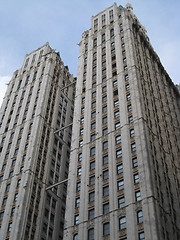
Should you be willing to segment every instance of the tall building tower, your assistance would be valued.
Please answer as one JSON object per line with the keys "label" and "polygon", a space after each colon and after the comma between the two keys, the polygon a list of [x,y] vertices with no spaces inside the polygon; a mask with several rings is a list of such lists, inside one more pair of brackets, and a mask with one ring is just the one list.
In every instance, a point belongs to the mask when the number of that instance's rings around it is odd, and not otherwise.
{"label": "tall building tower", "polygon": [[179,121],[180,115],[180,96],[177,89],[164,69],[157,55],[152,48],[145,30],[133,13],[130,3],[124,8],[115,4],[92,18],[91,29],[84,32],[80,44],[78,75],[76,88],[75,105],[70,162],[66,217],[65,223],[64,240],[99,240],[103,239],[118,240],[141,240],[180,239],[180,224],[179,207],[180,201],[179,188],[180,167],[179,160],[180,147],[179,143],[180,139]]}
{"label": "tall building tower", "polygon": [[74,92],[73,87],[66,88],[66,86],[73,86],[74,80],[61,60],[59,54],[54,51],[48,43],[30,54],[26,55],[22,68],[15,72],[10,82],[1,108],[0,117],[1,128],[0,129],[0,240],[40,239],[42,240],[49,239],[62,239],[63,235],[66,195],[66,183],[52,187],[48,191],[47,187],[63,180],[67,179],[69,162],[71,135],[71,128],[70,124],[73,118],[73,96]]}

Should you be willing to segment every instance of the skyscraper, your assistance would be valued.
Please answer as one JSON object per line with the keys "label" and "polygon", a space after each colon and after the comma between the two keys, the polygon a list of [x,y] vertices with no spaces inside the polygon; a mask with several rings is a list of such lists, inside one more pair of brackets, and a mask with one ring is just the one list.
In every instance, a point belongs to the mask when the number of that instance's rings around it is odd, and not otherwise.
{"label": "skyscraper", "polygon": [[180,156],[180,131],[179,127],[180,109],[180,95],[161,63],[150,43],[145,29],[134,15],[131,4],[127,4],[126,8],[115,4],[92,18],[91,23],[91,29],[84,32],[80,44],[78,74],[76,89],[75,106],[72,135],[67,203],[64,240],[94,240],[108,239],[115,240],[119,239],[138,240],[180,239],[180,216],[179,211],[180,197],[179,190],[180,166],[179,162]]}
{"label": "skyscraper", "polygon": [[49,189],[46,188],[67,178],[68,173],[71,137],[71,125],[73,118],[74,80],[67,67],[65,67],[58,53],[51,49],[48,43],[26,56],[22,68],[15,72],[10,82],[1,108],[0,119],[1,126],[0,131],[0,237],[2,240],[7,239],[15,240],[26,239],[62,239],[64,223],[65,206],[66,198],[66,182]]}

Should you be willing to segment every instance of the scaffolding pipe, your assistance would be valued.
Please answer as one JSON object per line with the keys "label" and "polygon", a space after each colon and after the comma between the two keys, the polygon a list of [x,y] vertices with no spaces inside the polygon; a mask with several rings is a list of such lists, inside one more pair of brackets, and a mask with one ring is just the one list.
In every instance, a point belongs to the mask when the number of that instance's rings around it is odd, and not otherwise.
{"label": "scaffolding pipe", "polygon": [[55,131],[54,130],[54,134],[69,127],[72,126],[73,123],[71,123]]}
{"label": "scaffolding pipe", "polygon": [[54,187],[63,183],[67,182],[69,179],[64,179],[66,180],[61,181],[50,186],[45,189],[46,191]]}

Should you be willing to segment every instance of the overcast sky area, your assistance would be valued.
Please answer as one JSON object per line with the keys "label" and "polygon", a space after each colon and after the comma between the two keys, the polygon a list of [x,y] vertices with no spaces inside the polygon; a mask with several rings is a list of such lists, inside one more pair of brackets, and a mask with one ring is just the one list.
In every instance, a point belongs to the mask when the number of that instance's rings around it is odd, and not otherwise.
{"label": "overcast sky area", "polygon": [[[29,1],[21,0],[0,0],[0,107],[6,90],[7,84],[10,80],[14,71],[22,66],[25,55],[38,48],[48,42],[52,48],[59,52],[64,64],[69,66],[70,73],[77,77],[78,55],[79,50],[77,45],[81,40],[81,36],[83,32],[91,27],[91,16],[95,15],[113,4],[116,1],[110,0],[33,0]],[[117,5],[125,6],[129,2],[132,4],[134,13],[142,24],[146,29],[152,45],[159,57],[163,65],[175,84],[180,84],[179,72],[180,38],[180,0],[117,0]]]}

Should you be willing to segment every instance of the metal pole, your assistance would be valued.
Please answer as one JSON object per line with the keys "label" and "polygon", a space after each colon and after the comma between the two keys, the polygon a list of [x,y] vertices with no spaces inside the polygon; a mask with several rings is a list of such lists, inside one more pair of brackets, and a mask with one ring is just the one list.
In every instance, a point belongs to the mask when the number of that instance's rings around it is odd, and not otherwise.
{"label": "metal pole", "polygon": [[45,189],[46,191],[54,187],[63,183],[67,182],[69,179],[64,179],[66,180],[61,181],[50,186]]}
{"label": "metal pole", "polygon": [[62,130],[64,130],[64,129],[69,127],[72,126],[73,123],[71,123],[55,131],[54,134]]}

